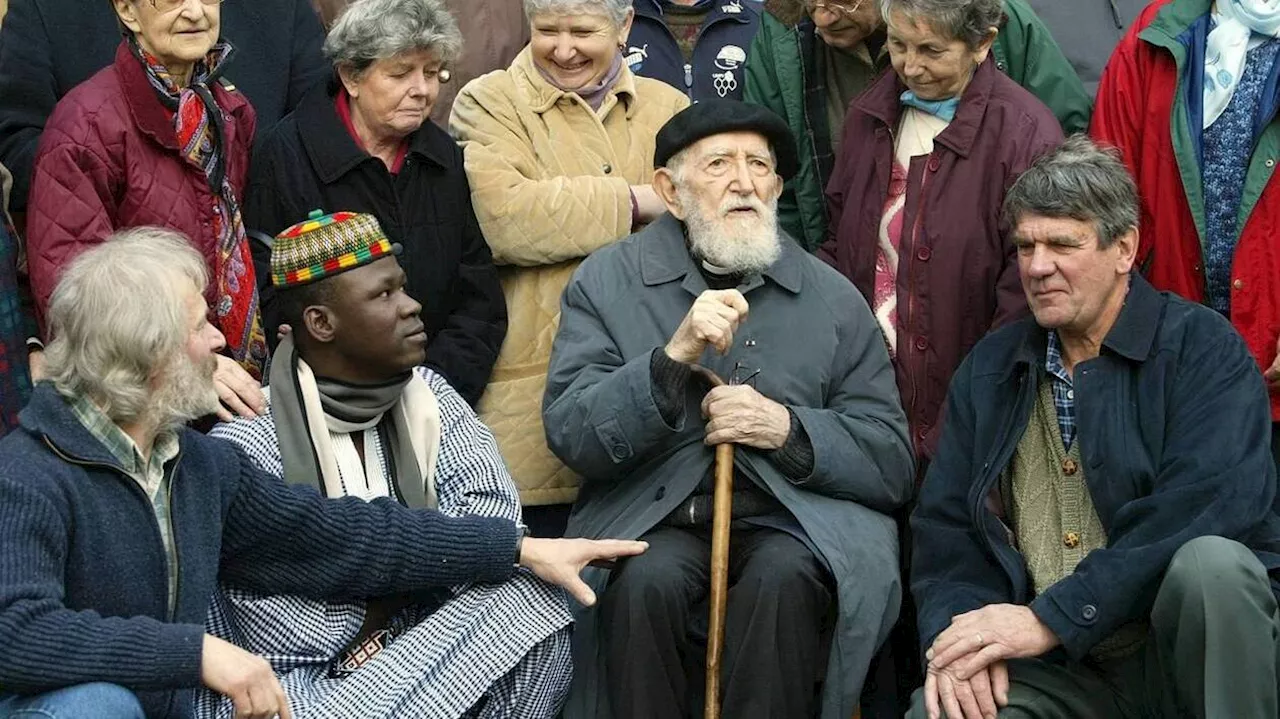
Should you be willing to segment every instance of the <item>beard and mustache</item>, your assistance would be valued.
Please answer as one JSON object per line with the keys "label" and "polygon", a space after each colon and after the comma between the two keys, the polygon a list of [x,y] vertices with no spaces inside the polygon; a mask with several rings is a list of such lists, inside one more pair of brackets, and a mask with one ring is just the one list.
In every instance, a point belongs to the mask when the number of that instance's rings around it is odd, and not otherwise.
{"label": "beard and mustache", "polygon": [[[769,268],[778,258],[781,252],[777,221],[777,199],[766,203],[753,194],[743,196],[731,194],[724,199],[714,214],[705,212],[692,189],[680,186],[677,191],[677,198],[686,212],[685,222],[690,246],[696,257],[730,274],[739,275],[758,274]],[[753,210],[749,213],[737,214],[737,210]]]}
{"label": "beard and mustache", "polygon": [[149,411],[148,423],[160,429],[173,429],[193,420],[216,412],[220,405],[213,379],[217,366],[216,356],[211,355],[198,362],[191,359],[184,351],[175,357],[153,397]]}

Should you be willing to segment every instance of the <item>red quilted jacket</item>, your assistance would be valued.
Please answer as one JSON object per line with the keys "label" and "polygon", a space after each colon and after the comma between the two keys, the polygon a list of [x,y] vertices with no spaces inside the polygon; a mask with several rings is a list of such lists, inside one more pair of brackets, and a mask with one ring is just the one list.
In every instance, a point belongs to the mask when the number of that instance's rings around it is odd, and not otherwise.
{"label": "red quilted jacket", "polygon": [[[97,244],[116,230],[145,225],[161,226],[184,233],[203,254],[211,271],[216,265],[216,238],[212,230],[215,199],[203,173],[180,157],[171,112],[158,100],[141,64],[122,41],[113,64],[76,87],[58,103],[40,139],[29,199],[27,233],[30,279],[42,331],[47,303],[63,268],[81,252]],[[214,97],[222,110],[228,175],[238,199],[243,199],[256,114],[241,93],[219,84],[214,87]]]}

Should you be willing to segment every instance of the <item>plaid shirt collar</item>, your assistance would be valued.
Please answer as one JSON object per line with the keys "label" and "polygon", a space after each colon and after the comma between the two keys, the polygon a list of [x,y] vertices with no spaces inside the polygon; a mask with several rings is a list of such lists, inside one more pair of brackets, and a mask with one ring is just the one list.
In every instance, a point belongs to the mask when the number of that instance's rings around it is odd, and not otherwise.
{"label": "plaid shirt collar", "polygon": [[124,471],[141,484],[151,494],[158,488],[163,466],[177,456],[179,447],[177,433],[171,430],[163,431],[156,437],[149,462],[143,457],[134,440],[90,400],[81,396],[73,399],[70,403],[71,408],[78,420],[110,453],[117,460]]}
{"label": "plaid shirt collar", "polygon": [[1062,360],[1062,353],[1060,341],[1056,331],[1050,330],[1047,337],[1045,370],[1051,379],[1055,408],[1064,447],[1069,451],[1074,440],[1076,429],[1074,411],[1074,392],[1072,379]]}

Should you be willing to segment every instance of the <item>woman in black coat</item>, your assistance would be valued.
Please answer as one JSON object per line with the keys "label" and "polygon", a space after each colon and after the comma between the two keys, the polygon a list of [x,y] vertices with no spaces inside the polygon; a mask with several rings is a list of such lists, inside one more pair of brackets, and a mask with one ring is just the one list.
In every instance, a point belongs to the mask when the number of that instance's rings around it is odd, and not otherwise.
{"label": "woman in black coat", "polygon": [[[473,406],[483,392],[506,333],[507,310],[491,254],[474,215],[461,150],[448,134],[428,120],[448,64],[458,56],[462,40],[456,24],[440,0],[363,0],[353,4],[335,23],[323,47],[334,66],[333,79],[314,88],[289,115],[261,139],[254,156],[244,212],[248,228],[272,236],[307,217],[312,210],[361,212],[375,215],[391,240],[404,246],[399,260],[407,275],[406,291],[423,305],[422,318],[428,331],[427,365],[443,375]],[[270,248],[254,243],[262,306],[268,329],[278,326],[268,268]]]}

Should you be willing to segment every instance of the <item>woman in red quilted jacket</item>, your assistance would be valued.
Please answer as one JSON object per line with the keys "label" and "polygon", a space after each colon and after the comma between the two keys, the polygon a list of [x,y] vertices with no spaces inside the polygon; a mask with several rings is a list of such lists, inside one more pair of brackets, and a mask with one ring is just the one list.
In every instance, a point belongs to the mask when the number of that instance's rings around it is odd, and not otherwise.
{"label": "woman in red quilted jacket", "polygon": [[240,210],[256,116],[248,101],[219,73],[234,49],[220,38],[220,0],[111,0],[124,34],[113,64],[76,87],[57,104],[40,141],[28,204],[28,247],[31,284],[42,328],[44,309],[63,268],[76,256],[120,229],[143,225],[163,226],[184,233],[205,257],[212,281],[209,286],[210,321],[227,337],[227,347],[219,365],[219,393],[228,408],[250,417],[265,408],[257,382],[267,355],[253,266]]}

